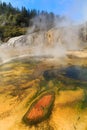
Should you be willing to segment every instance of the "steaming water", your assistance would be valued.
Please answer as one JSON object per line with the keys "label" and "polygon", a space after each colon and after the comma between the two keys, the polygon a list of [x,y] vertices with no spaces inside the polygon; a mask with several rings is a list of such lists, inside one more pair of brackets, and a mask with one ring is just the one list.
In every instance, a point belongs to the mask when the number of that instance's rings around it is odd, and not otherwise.
{"label": "steaming water", "polygon": [[43,74],[46,79],[58,78],[58,76],[62,75],[63,76],[77,80],[83,81],[87,81],[87,67],[77,66],[69,66],[69,67],[61,69],[56,69],[45,71],[44,74]]}
{"label": "steaming water", "polygon": [[75,66],[71,66],[65,69],[65,72],[64,76],[77,80],[83,81],[87,81],[87,67]]}

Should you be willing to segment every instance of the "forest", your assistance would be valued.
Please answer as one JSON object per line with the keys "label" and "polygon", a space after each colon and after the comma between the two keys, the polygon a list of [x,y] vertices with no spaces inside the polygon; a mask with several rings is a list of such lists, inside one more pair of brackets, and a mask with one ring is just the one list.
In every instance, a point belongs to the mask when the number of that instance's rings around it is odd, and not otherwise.
{"label": "forest", "polygon": [[0,36],[1,40],[5,42],[10,38],[16,36],[22,35],[26,33],[27,32],[27,28],[32,26],[33,24],[36,25],[36,29],[37,28],[40,29],[37,26],[37,25],[39,24],[35,24],[35,21],[42,23],[42,25],[43,25],[45,21],[45,26],[46,28],[44,29],[48,29],[53,27],[54,25],[54,19],[56,19],[60,21],[62,19],[64,19],[64,17],[60,17],[59,15],[55,15],[54,13],[45,11],[40,11],[35,9],[29,10],[31,9],[26,9],[26,7],[21,7],[21,9],[14,7],[13,7],[11,3],[8,3],[8,4],[5,2],[0,2]]}

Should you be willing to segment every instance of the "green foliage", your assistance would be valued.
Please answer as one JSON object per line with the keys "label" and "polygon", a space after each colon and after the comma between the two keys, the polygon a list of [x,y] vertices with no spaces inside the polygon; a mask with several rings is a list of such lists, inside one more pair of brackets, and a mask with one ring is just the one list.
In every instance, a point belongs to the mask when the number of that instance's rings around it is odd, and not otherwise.
{"label": "green foliage", "polygon": [[[14,8],[11,4],[11,3],[8,4],[4,2],[0,2],[0,37],[4,42],[4,39],[8,39],[9,37],[18,36],[25,33],[27,31],[25,31],[26,29],[24,28],[32,26],[34,24],[35,27],[39,29],[37,30],[41,29],[39,23],[38,25],[38,20],[42,26],[43,25],[46,24],[46,29],[52,28],[54,25],[54,20],[55,18],[60,21],[61,19],[62,18],[58,16],[60,15],[53,15],[55,14],[51,12],[49,13],[45,11],[38,11],[34,9],[30,10],[25,8],[25,7],[20,8],[22,9]],[[35,19],[36,18],[38,19]]]}
{"label": "green foliage", "polygon": [[0,27],[0,34],[2,41],[5,41],[12,37],[13,37],[25,34],[26,32],[26,28],[19,27],[15,26],[14,27],[12,26],[4,26]]}
{"label": "green foliage", "polygon": [[[52,13],[48,13],[45,11],[41,11],[41,12],[34,9],[32,10],[27,9],[24,7],[23,6],[21,10],[17,9],[19,8],[15,8],[10,4],[12,3],[7,4],[4,2],[2,3],[1,1],[0,6],[0,17],[2,16],[4,17],[0,18],[0,24],[3,25],[4,22],[4,25],[14,25],[18,26],[25,27],[29,26],[31,22],[31,19],[35,17],[35,16],[39,16],[42,15],[47,17],[47,20],[49,17],[50,22],[52,22],[54,18],[54,14]],[[5,18],[5,19],[2,18],[6,17]]]}

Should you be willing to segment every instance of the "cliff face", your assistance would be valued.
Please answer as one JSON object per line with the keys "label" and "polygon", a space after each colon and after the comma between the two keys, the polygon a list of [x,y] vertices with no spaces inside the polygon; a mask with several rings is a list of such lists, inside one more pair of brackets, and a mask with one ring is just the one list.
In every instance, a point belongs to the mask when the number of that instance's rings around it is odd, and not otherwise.
{"label": "cliff face", "polygon": [[24,45],[27,46],[25,45],[31,46],[44,45],[48,46],[52,46],[54,43],[59,42],[60,38],[60,34],[59,30],[57,30],[51,29],[53,30],[45,31],[40,31],[25,35],[13,38],[12,38],[6,43],[11,46],[17,46]]}
{"label": "cliff face", "polygon": [[56,28],[53,28],[47,31],[42,31],[34,32],[30,34],[23,35],[18,37],[12,38],[7,42],[9,44],[7,45],[14,46],[18,46],[22,45],[27,46],[25,45],[30,46],[36,46],[40,45],[41,46],[52,47],[58,44],[64,44],[68,46],[69,47],[73,45],[71,44],[78,44],[80,42],[79,39],[78,31],[75,27],[74,29],[72,28],[58,28],[60,29]]}

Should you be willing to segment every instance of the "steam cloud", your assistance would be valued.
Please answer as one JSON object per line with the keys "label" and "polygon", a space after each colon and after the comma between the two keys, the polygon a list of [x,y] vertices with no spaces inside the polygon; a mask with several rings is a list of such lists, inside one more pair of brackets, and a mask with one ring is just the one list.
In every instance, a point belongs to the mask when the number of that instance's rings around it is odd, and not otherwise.
{"label": "steam cloud", "polygon": [[[62,57],[66,57],[67,55],[67,51],[72,50],[78,50],[82,47],[80,47],[80,42],[81,42],[79,38],[79,27],[72,24],[72,23],[69,19],[60,17],[60,19],[56,19],[56,17],[53,19],[47,19],[46,16],[41,15],[38,17],[34,17],[36,18],[32,19],[33,24],[31,28],[29,28],[27,34],[23,36],[18,37],[10,39],[8,42],[0,47],[0,62],[8,61],[8,59],[11,59],[17,57],[30,55],[37,56],[41,56],[45,55],[54,57],[58,57],[58,58]],[[50,23],[53,22],[53,28],[50,29],[49,26],[50,26],[49,23]],[[54,21],[49,21],[52,20]]]}
{"label": "steam cloud", "polygon": [[[28,34],[29,34],[35,31],[36,28],[36,31],[39,29],[39,32],[37,32],[37,34],[34,35],[35,41],[34,39],[35,43],[31,43],[34,44],[33,53],[35,55],[50,55],[54,57],[65,57],[67,53],[67,51],[72,50],[76,50],[80,49],[79,43],[80,45],[79,33],[79,29],[77,25],[77,27],[74,25],[72,23],[69,19],[65,18],[64,19],[60,18],[61,19],[56,19],[56,16],[53,22],[53,28],[49,29],[48,30],[49,26],[49,23],[51,23],[50,20],[48,24],[46,17],[42,15],[38,18],[39,17],[34,17],[36,18],[32,19],[33,23],[33,25],[31,29],[31,31],[29,28]],[[41,22],[40,20],[41,18]],[[40,32],[40,35],[39,33]]]}

